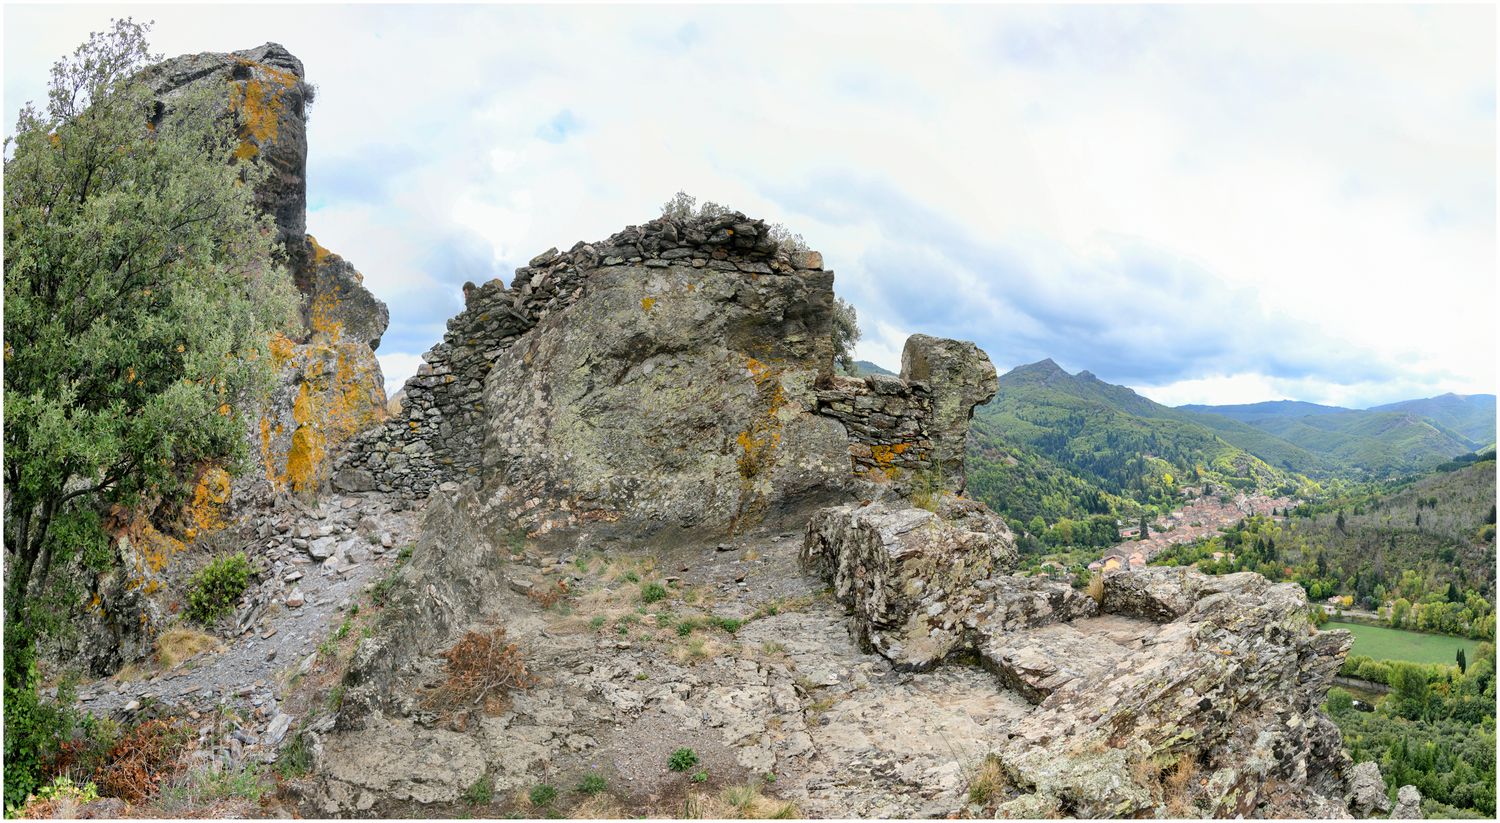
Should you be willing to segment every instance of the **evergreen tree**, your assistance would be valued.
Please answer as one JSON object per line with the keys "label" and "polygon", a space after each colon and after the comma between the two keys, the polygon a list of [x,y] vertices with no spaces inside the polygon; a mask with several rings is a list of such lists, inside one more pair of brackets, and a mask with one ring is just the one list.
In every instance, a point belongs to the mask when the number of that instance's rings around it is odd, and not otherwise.
{"label": "evergreen tree", "polygon": [[130,504],[144,494],[169,498],[182,493],[191,469],[207,460],[235,460],[245,449],[240,407],[269,377],[268,331],[291,319],[295,294],[285,273],[270,267],[274,229],[255,207],[251,193],[262,171],[232,162],[237,140],[212,89],[179,97],[164,112],[136,75],[155,58],[146,50],[145,27],[125,19],[53,66],[46,109],[22,108],[4,171],[4,433],[6,590],[4,651],[6,802],[19,802],[30,786],[37,707],[33,648],[41,635],[60,624],[68,601],[54,590],[66,585],[59,570],[77,557],[98,570],[111,562],[98,512],[109,504]]}

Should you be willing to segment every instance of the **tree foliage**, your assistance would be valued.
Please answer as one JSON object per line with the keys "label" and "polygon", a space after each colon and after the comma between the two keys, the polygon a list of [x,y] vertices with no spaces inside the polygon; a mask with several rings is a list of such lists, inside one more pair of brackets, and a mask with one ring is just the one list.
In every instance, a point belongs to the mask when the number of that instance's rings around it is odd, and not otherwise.
{"label": "tree foliage", "polygon": [[295,297],[288,277],[270,264],[275,232],[254,205],[252,192],[264,171],[232,160],[235,136],[220,89],[180,94],[166,108],[137,78],[150,61],[145,26],[123,19],[54,65],[46,105],[22,108],[4,169],[4,359],[6,610],[5,682],[8,694],[26,687],[36,633],[48,616],[41,607],[60,567],[84,548],[94,563],[107,562],[98,514],[102,507],[147,496],[180,497],[195,468],[212,459],[235,463],[245,450],[240,410],[269,379],[268,331],[291,321]]}

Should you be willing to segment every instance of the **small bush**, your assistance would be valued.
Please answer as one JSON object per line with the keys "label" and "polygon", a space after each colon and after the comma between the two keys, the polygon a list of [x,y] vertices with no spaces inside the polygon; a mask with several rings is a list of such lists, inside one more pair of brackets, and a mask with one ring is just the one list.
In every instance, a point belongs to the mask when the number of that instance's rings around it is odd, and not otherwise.
{"label": "small bush", "polygon": [[631,583],[637,583],[640,581],[640,577],[636,572],[630,571],[623,576],[625,580]]}
{"label": "small bush", "polygon": [[706,771],[699,771],[690,776],[690,780],[695,783],[702,783],[707,781],[708,775]]}
{"label": "small bush", "polygon": [[480,778],[473,784],[466,789],[461,798],[467,805],[474,806],[488,805],[492,802],[494,789],[492,779],[487,775]]}
{"label": "small bush", "polygon": [[557,799],[558,791],[554,786],[545,783],[534,786],[529,793],[529,800],[534,807],[543,807],[549,805]]}
{"label": "small bush", "polygon": [[730,634],[735,634],[745,621],[736,618],[715,616],[709,620],[711,624]]}
{"label": "small bush", "polygon": [[592,796],[604,792],[607,788],[607,781],[603,776],[596,773],[589,773],[582,777],[576,789],[577,793],[588,796]]}
{"label": "small bush", "polygon": [[678,623],[675,629],[676,633],[679,637],[688,637],[693,631],[696,625],[691,621],[685,620]]}
{"label": "small bush", "polygon": [[507,642],[506,631],[502,626],[489,632],[470,631],[449,649],[439,654],[446,660],[446,681],[430,694],[429,703],[444,705],[482,706],[488,712],[497,714],[510,690],[527,688],[535,683],[535,678],[526,668],[523,652],[517,643]]}
{"label": "small bush", "polygon": [[667,591],[663,586],[655,582],[645,584],[641,586],[641,599],[644,603],[649,604],[657,602],[667,597]]}
{"label": "small bush", "polygon": [[174,720],[154,719],[141,724],[125,735],[111,750],[108,756],[109,763],[98,776],[98,784],[107,796],[113,796],[132,802],[137,802],[155,793],[163,780],[178,771],[177,757],[191,736],[190,729]]}
{"label": "small bush", "polygon": [[243,551],[218,557],[191,579],[188,595],[187,615],[189,619],[204,625],[211,624],[230,609],[247,588],[251,572],[249,562]]}
{"label": "small bush", "polygon": [[674,751],[668,758],[668,768],[673,771],[682,772],[689,770],[699,763],[699,757],[693,749],[684,747]]}

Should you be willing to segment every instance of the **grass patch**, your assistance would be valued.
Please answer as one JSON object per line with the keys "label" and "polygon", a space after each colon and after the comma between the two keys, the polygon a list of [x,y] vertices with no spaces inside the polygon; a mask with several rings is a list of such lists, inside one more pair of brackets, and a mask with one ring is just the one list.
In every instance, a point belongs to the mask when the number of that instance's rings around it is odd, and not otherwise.
{"label": "grass patch", "polygon": [[1423,664],[1454,665],[1458,649],[1463,649],[1469,660],[1474,660],[1478,641],[1450,636],[1422,633],[1384,627],[1330,620],[1324,628],[1349,630],[1355,639],[1349,655],[1363,655],[1378,660],[1402,661]]}
{"label": "grass patch", "polygon": [[462,802],[470,806],[478,806],[487,805],[492,802],[494,789],[493,781],[488,775],[484,775],[466,789],[461,797]]}

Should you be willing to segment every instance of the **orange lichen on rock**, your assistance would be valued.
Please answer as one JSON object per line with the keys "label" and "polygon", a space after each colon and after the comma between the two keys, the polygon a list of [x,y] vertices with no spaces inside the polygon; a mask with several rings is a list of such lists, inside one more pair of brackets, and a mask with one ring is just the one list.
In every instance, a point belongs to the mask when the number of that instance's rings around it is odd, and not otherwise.
{"label": "orange lichen on rock", "polygon": [[313,332],[329,343],[338,343],[343,333],[343,322],[339,317],[340,302],[337,290],[320,292],[313,300],[309,310],[309,324]]}
{"label": "orange lichen on rock", "polygon": [[649,312],[654,306],[657,298],[649,297],[650,296],[641,298],[641,304],[643,311]]}
{"label": "orange lichen on rock", "polygon": [[306,238],[312,249],[314,266],[320,266],[331,256],[337,256],[321,245],[313,235],[307,233]]}
{"label": "orange lichen on rock", "polygon": [[292,434],[290,446],[287,453],[285,476],[288,487],[297,492],[316,491],[320,466],[326,453],[325,440],[318,421],[315,416],[315,404],[308,381],[300,385],[293,409],[293,418],[297,425]]}
{"label": "orange lichen on rock", "polygon": [[295,343],[284,335],[276,332],[272,337],[269,344],[270,351],[273,358],[273,365],[278,368],[284,365],[292,358],[295,348]]}
{"label": "orange lichen on rock", "polygon": [[238,117],[241,142],[233,154],[242,160],[256,156],[262,146],[277,139],[281,118],[285,109],[285,92],[297,84],[297,78],[290,73],[249,61],[240,61],[245,65],[253,67],[256,73],[246,80],[230,82],[230,109]]}
{"label": "orange lichen on rock", "polygon": [[231,495],[231,477],[223,468],[214,466],[202,472],[194,489],[192,502],[188,506],[186,514],[190,525],[187,535],[190,539],[223,529],[228,525],[227,511]]}

